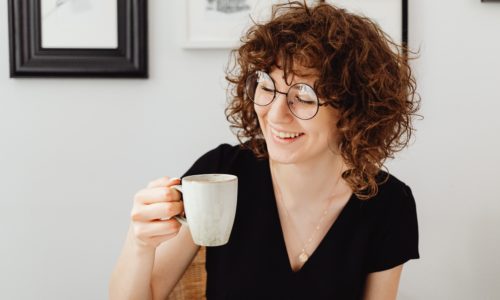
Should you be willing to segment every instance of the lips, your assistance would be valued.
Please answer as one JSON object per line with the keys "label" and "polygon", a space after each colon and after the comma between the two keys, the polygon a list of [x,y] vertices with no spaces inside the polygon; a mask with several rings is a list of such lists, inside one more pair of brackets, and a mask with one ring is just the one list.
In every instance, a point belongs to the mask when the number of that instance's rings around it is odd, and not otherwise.
{"label": "lips", "polygon": [[304,133],[298,132],[292,132],[277,130],[273,128],[271,128],[271,131],[273,135],[282,139],[291,139],[296,138],[302,135],[304,135]]}

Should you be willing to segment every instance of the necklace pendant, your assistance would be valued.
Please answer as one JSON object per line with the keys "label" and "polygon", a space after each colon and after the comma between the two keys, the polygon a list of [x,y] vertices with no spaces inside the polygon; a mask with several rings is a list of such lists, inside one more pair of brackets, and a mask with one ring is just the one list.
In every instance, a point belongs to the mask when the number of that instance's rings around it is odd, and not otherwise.
{"label": "necklace pendant", "polygon": [[304,252],[302,252],[299,256],[299,258],[298,256],[300,262],[303,263],[305,263],[308,259],[309,258],[307,254]]}

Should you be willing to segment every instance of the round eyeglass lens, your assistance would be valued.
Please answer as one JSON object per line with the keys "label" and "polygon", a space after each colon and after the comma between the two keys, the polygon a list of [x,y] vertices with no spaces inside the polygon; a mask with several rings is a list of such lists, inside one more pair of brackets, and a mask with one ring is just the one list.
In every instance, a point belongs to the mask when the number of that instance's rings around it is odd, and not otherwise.
{"label": "round eyeglass lens", "polygon": [[275,88],[274,83],[270,76],[266,73],[262,71],[257,71],[251,75],[247,78],[246,85],[246,91],[248,96],[252,101],[258,105],[267,105],[273,101],[275,94]]}
{"label": "round eyeglass lens", "polygon": [[319,103],[318,98],[312,87],[306,84],[299,83],[294,85],[290,88],[288,92],[287,99],[288,105],[292,113],[297,117],[301,119],[309,119],[315,116],[319,108]]}

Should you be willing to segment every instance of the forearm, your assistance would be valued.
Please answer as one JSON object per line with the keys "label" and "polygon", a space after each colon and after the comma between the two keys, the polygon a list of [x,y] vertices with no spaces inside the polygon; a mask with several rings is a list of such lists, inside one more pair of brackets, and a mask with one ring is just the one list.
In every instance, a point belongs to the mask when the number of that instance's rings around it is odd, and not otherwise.
{"label": "forearm", "polygon": [[153,268],[155,256],[155,248],[140,248],[134,241],[131,227],[129,229],[125,244],[111,277],[109,285],[109,296],[110,300],[140,299],[152,299],[151,284],[151,276]]}

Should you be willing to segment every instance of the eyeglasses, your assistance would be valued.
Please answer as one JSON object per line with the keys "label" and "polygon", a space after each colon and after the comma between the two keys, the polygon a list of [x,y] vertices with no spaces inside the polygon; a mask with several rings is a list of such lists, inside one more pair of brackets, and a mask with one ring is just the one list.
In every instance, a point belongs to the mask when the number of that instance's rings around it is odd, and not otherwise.
{"label": "eyeglasses", "polygon": [[290,111],[296,117],[303,120],[308,120],[313,118],[317,113],[320,107],[328,104],[327,102],[323,103],[320,103],[316,93],[312,87],[304,83],[297,83],[291,86],[286,93],[277,90],[274,82],[270,75],[262,71],[256,71],[247,78],[246,83],[246,92],[249,99],[258,106],[268,106],[276,97],[276,93],[281,94],[286,96],[287,104]]}

